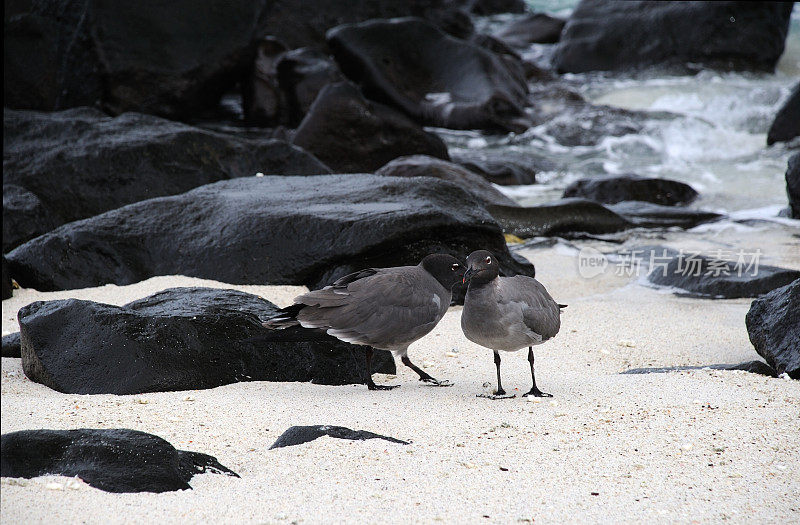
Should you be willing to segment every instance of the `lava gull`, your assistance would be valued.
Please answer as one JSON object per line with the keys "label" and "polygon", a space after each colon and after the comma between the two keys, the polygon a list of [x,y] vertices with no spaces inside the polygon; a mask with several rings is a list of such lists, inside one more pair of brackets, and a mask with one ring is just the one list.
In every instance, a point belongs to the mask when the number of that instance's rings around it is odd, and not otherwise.
{"label": "lava gull", "polygon": [[367,387],[371,390],[387,390],[400,385],[376,385],[371,378],[371,362],[374,348],[386,350],[401,356],[401,361],[417,373],[421,381],[437,386],[451,386],[450,382],[436,380],[411,362],[406,353],[409,345],[431,332],[446,312],[451,302],[452,287],[463,279],[465,268],[456,258],[445,254],[432,254],[427,256],[416,266],[365,269],[342,277],[329,286],[298,296],[292,305],[279,311],[278,315],[263,323],[266,328],[278,329],[299,324],[304,327],[324,330],[330,335],[349,343],[366,346]]}
{"label": "lava gull", "polygon": [[535,381],[533,347],[555,336],[560,328],[560,309],[566,307],[555,302],[542,284],[535,279],[527,276],[500,277],[497,259],[488,251],[481,250],[471,253],[467,259],[467,268],[462,282],[469,282],[461,320],[462,329],[467,339],[494,351],[494,360],[497,371],[497,389],[493,395],[480,395],[493,399],[510,398],[516,396],[506,394],[502,386],[500,374],[500,351],[515,351],[527,347],[533,386],[524,396],[553,397],[538,388]]}

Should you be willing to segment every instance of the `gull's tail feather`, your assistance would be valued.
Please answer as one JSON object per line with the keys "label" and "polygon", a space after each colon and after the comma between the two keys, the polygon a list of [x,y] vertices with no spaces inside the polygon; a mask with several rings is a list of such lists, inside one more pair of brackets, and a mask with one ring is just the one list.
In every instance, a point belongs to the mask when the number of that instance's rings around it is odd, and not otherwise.
{"label": "gull's tail feather", "polygon": [[282,329],[299,325],[299,321],[296,319],[301,309],[306,305],[300,304],[293,304],[293,305],[280,309],[275,316],[263,322],[262,324],[265,328],[274,329]]}

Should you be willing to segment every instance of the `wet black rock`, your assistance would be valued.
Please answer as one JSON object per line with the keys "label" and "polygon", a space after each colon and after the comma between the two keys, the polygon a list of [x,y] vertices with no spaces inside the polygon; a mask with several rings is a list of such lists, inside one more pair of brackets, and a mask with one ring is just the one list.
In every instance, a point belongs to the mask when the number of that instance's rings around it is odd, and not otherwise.
{"label": "wet black rock", "polygon": [[521,64],[517,68],[509,67],[508,56],[502,58],[482,48],[447,35],[431,24],[421,19],[406,18],[394,20],[373,20],[359,24],[342,25],[328,32],[328,43],[343,73],[361,86],[366,96],[399,109],[423,124],[447,128],[521,131],[528,128],[523,109],[526,102],[527,89]]}
{"label": "wet black rock", "polygon": [[235,85],[253,60],[256,38],[261,35],[260,22],[266,11],[267,1],[215,0],[196,5],[189,2],[150,3],[146,5],[115,0],[90,1],[77,0],[70,2],[34,2],[28,7],[6,12],[5,49],[5,105],[12,108],[51,110],[92,104],[100,97],[103,106],[115,113],[136,111],[181,119],[189,118],[198,111],[215,106],[223,94]]}
{"label": "wet black rock", "polygon": [[0,440],[1,473],[2,477],[29,478],[48,475],[77,476],[90,485],[107,492],[117,493],[150,492],[158,493],[193,488],[188,484],[194,475],[207,472],[239,477],[236,473],[219,463],[216,458],[202,453],[178,450],[163,438],[139,431],[127,429],[101,429],[43,430],[27,430],[3,434]]}
{"label": "wet black rock", "polygon": [[278,84],[287,106],[286,124],[295,127],[302,121],[320,92],[326,85],[345,80],[338,67],[331,57],[318,50],[311,48],[301,48],[289,51],[280,57],[275,66]]}
{"label": "wet black rock", "polygon": [[[60,223],[53,219],[49,210],[36,195],[24,188],[15,184],[3,184],[3,252],[5,253],[28,240],[53,229]],[[60,188],[53,188],[54,192]]]}
{"label": "wet black rock", "polygon": [[344,2],[337,0],[288,0],[280,2],[273,2],[261,22],[262,33],[271,35],[286,43],[290,48],[311,47],[324,48],[326,30],[342,24],[361,22],[372,19],[383,19],[412,16],[424,18],[449,33],[459,38],[466,38],[472,33],[472,25],[468,18],[449,0],[351,0]]}
{"label": "wet black rock", "polygon": [[538,236],[567,236],[573,233],[603,234],[617,232],[630,228],[632,224],[623,217],[597,202],[580,199],[564,199],[553,203],[531,207],[488,206],[487,209],[503,228],[504,232],[523,238]]}
{"label": "wet black rock", "polygon": [[516,206],[515,202],[497,189],[483,177],[457,164],[423,155],[413,155],[415,156],[400,157],[388,163],[375,172],[376,175],[400,177],[418,177],[423,176],[432,177],[453,182],[485,203],[512,206]]}
{"label": "wet black rock", "polygon": [[21,285],[44,291],[96,286],[108,283],[131,284],[153,276],[179,274],[242,284],[304,284],[312,288],[323,286],[347,273],[365,268],[417,264],[425,255],[441,251],[461,258],[481,247],[494,251],[507,275],[533,273],[533,266],[515,261],[509,254],[500,229],[478,200],[454,184],[433,178],[404,179],[363,174],[296,177],[247,177],[210,184],[184,194],[139,202],[84,220],[66,224],[7,253],[11,274]]}
{"label": "wet black rock", "polygon": [[490,182],[500,185],[511,185],[532,184],[536,182],[536,172],[554,169],[554,164],[545,158],[529,151],[509,149],[451,149],[450,154],[453,161],[482,176]]}
{"label": "wet black rock", "polygon": [[523,48],[533,43],[549,44],[558,42],[566,20],[542,13],[532,13],[523,17],[515,19],[502,27],[496,32],[495,36],[513,47]]}
{"label": "wet black rock", "polygon": [[[277,306],[259,297],[238,291],[202,288],[173,288],[121,306],[72,299],[33,303],[19,310],[22,366],[27,378],[63,393],[80,394],[125,394],[202,389],[243,381],[309,381],[320,384],[345,384],[366,382],[364,348],[342,342],[320,331],[295,327],[277,331],[264,328],[260,323],[277,314]],[[372,370],[394,374],[395,368],[391,354],[381,350]]]}
{"label": "wet black rock", "polygon": [[793,379],[800,379],[800,278],[789,284],[774,290],[753,302],[746,316],[746,324],[750,340],[756,350],[779,374],[786,373]]}
{"label": "wet black rock", "polygon": [[353,430],[345,427],[325,425],[313,425],[309,426],[292,426],[281,435],[269,449],[273,449],[297,445],[312,441],[318,438],[326,435],[338,439],[353,440],[382,439],[391,442],[401,444],[409,444],[409,442],[363,430]]}
{"label": "wet black rock", "polygon": [[4,255],[2,261],[2,300],[4,300],[12,297],[13,291],[13,286],[11,280],[10,274],[7,261]]}
{"label": "wet black rock", "polygon": [[798,83],[792,91],[789,97],[784,103],[777,113],[773,122],[768,131],[767,138],[767,144],[771,145],[777,142],[786,142],[800,136],[800,83]]}
{"label": "wet black rock", "polygon": [[800,153],[796,153],[789,158],[785,176],[786,182],[786,189],[789,202],[789,215],[791,218],[800,219]]}
{"label": "wet black rock", "polygon": [[2,357],[21,358],[21,344],[19,331],[14,333],[2,336]]}
{"label": "wet black rock", "polygon": [[625,201],[606,207],[622,216],[637,227],[648,228],[660,228],[679,227],[685,229],[692,228],[700,224],[721,220],[725,216],[717,213],[703,210],[697,210],[683,207],[665,206],[639,201]]}
{"label": "wet black rock", "polygon": [[582,72],[594,70],[625,70],[656,65],[664,66],[697,64],[724,69],[753,70],[772,72],[783,51],[793,2],[706,2],[683,2],[582,0],[568,20],[553,58],[553,63],[560,72]]}
{"label": "wet black rock", "polygon": [[[708,256],[689,251],[683,252],[657,246],[653,250],[654,267],[649,268],[647,279],[650,283],[660,286],[675,288],[678,295],[701,298],[723,299],[761,296],[800,278],[800,271],[759,264],[752,254],[743,252],[740,262],[738,255],[720,253],[721,257]],[[649,258],[650,251],[644,250]]]}
{"label": "wet black rock", "polygon": [[[154,197],[178,194],[211,182],[257,174],[300,175],[330,173],[329,169],[316,158],[297,147],[279,140],[245,139],[209,131],[147,115],[127,113],[112,119],[94,108],[77,108],[56,113],[4,110],[4,222],[3,245],[5,250],[46,232],[64,223],[93,216],[124,205]],[[16,185],[25,190],[13,189],[6,194],[5,185]]]}
{"label": "wet black rock", "polygon": [[698,197],[698,193],[688,184],[668,179],[642,177],[631,174],[624,175],[580,179],[567,186],[563,194],[564,198],[576,197],[588,199],[607,204],[613,204],[623,201],[643,201],[666,206],[672,206],[691,203]]}
{"label": "wet black rock", "polygon": [[480,16],[487,16],[496,14],[511,13],[519,14],[525,12],[527,8],[524,0],[465,0],[466,7],[473,13]]}
{"label": "wet black rock", "polygon": [[348,82],[325,85],[294,134],[293,143],[312,153],[338,173],[372,172],[397,157],[416,154],[424,154],[448,160],[447,147],[440,138],[423,130],[419,125],[397,110],[365,99],[356,86]]}

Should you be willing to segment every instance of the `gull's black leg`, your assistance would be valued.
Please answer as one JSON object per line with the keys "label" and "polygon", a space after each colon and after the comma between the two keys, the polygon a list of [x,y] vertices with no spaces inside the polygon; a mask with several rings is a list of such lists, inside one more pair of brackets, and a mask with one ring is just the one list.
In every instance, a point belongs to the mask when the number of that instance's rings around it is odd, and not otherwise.
{"label": "gull's black leg", "polygon": [[533,384],[531,390],[527,393],[523,395],[523,397],[531,395],[537,397],[553,397],[552,394],[546,393],[539,390],[536,384],[534,368],[534,355],[531,347],[529,347],[528,360],[530,364],[532,380]]}
{"label": "gull's black leg", "polygon": [[440,381],[434,378],[415,365],[411,362],[407,355],[403,355],[401,359],[402,363],[410,368],[416,372],[419,376],[419,380],[430,384],[434,386],[451,386],[454,384],[449,381]]}
{"label": "gull's black leg", "polygon": [[367,381],[367,385],[369,390],[388,390],[393,389],[399,387],[399,385],[377,385],[373,382],[372,377],[371,364],[374,351],[373,348],[368,346],[366,350],[366,363]]}
{"label": "gull's black leg", "polygon": [[478,397],[486,397],[492,399],[502,399],[511,398],[515,397],[515,394],[508,395],[503,388],[501,382],[500,367],[501,359],[498,351],[494,351],[494,362],[496,366],[497,376],[497,389],[493,395],[479,394]]}

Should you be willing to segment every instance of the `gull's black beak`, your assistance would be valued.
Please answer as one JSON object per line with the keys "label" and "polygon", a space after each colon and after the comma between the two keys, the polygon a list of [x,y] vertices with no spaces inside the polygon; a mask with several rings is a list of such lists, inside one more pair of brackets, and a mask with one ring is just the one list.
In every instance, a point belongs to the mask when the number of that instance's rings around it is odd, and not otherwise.
{"label": "gull's black beak", "polygon": [[478,273],[471,267],[469,267],[464,274],[462,280],[462,284],[467,283],[472,277],[475,273]]}

